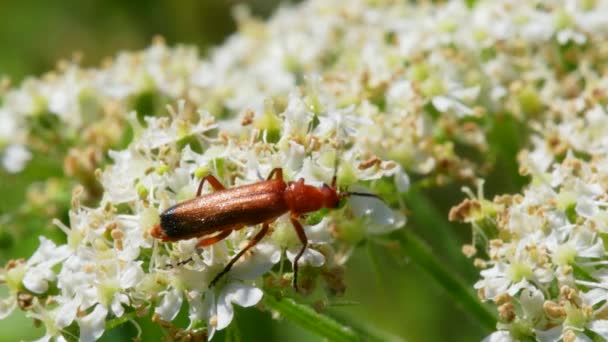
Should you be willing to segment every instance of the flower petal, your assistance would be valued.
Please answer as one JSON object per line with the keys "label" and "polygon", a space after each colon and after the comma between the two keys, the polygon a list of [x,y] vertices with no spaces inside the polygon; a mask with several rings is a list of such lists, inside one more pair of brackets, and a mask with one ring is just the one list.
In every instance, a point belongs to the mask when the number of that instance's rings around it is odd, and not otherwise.
{"label": "flower petal", "polygon": [[173,288],[169,291],[166,292],[164,297],[159,306],[155,308],[155,313],[159,314],[163,320],[172,321],[178,313],[182,305],[183,299],[179,290]]}
{"label": "flower petal", "polygon": [[95,341],[101,337],[104,332],[105,328],[105,319],[108,312],[106,308],[101,305],[97,305],[93,311],[89,314],[79,319],[80,333],[80,341],[86,342],[91,341]]}
{"label": "flower petal", "polygon": [[59,329],[69,326],[73,322],[76,317],[77,311],[79,304],[79,300],[68,300],[56,309],[55,320],[55,324]]}
{"label": "flower petal", "polygon": [[[325,262],[325,258],[323,254],[313,248],[307,247],[304,252],[298,263],[299,266],[308,265],[315,267],[321,267]],[[296,256],[300,251],[302,247],[293,247],[286,250],[286,254],[289,260],[293,263]]]}
{"label": "flower petal", "polygon": [[548,330],[543,331],[539,330],[535,330],[536,335],[536,339],[540,342],[553,342],[561,340],[562,336],[563,329],[562,325],[558,325]]}
{"label": "flower petal", "polygon": [[271,269],[274,265],[280,261],[281,254],[281,250],[273,244],[267,243],[260,243],[252,250],[253,252],[250,256],[235,264],[230,273],[231,277],[242,280],[249,280],[257,278]]}
{"label": "flower petal", "polygon": [[590,322],[587,326],[587,328],[601,336],[605,339],[608,339],[608,320],[597,320]]}
{"label": "flower petal", "polygon": [[11,296],[4,299],[0,300],[0,320],[5,318],[11,314],[13,312],[17,305],[16,297],[15,296]]}
{"label": "flower petal", "polygon": [[380,200],[375,198],[359,196],[352,196],[349,202],[352,210],[356,216],[366,216],[371,221],[367,231],[371,234],[381,234],[393,231],[403,226],[406,222],[406,218],[402,213],[393,210]]}
{"label": "flower petal", "polygon": [[257,304],[261,300],[263,293],[260,289],[244,284],[233,282],[223,288],[217,302],[217,329],[221,330],[229,325],[233,317],[233,309],[232,304],[234,303],[244,307],[249,307]]}
{"label": "flower petal", "polygon": [[32,156],[31,152],[25,148],[25,146],[18,144],[12,144],[5,148],[4,152],[4,156],[2,158],[2,164],[5,170],[10,173],[17,173],[23,170]]}
{"label": "flower petal", "polygon": [[511,342],[516,340],[511,336],[510,331],[500,330],[493,333],[482,340],[482,342]]}

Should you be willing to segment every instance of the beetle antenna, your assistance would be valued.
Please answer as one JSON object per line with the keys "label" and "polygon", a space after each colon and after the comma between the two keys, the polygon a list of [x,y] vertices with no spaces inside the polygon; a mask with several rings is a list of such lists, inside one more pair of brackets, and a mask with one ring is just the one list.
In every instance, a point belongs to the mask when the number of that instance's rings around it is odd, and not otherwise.
{"label": "beetle antenna", "polygon": [[336,187],[337,181],[337,173],[339,165],[339,160],[338,151],[336,151],[336,154],[334,164],[334,173],[332,177],[331,187],[334,188]]}
{"label": "beetle antenna", "polygon": [[[332,179],[331,187],[336,189],[337,183],[337,176],[339,165],[341,158],[342,148],[341,150],[342,144],[340,138],[337,136],[340,130],[336,129],[337,143],[338,147],[337,145],[335,156],[334,165],[334,173]],[[337,127],[337,122],[336,125]]]}
{"label": "beetle antenna", "polygon": [[175,264],[169,263],[165,264],[165,268],[168,269],[176,268],[189,263],[190,262],[194,260],[191,256],[187,259],[179,261]]}
{"label": "beetle antenna", "polygon": [[356,192],[345,192],[339,195],[343,198],[353,196],[368,197],[375,198],[383,202],[385,201],[379,196],[375,194],[370,193]]}

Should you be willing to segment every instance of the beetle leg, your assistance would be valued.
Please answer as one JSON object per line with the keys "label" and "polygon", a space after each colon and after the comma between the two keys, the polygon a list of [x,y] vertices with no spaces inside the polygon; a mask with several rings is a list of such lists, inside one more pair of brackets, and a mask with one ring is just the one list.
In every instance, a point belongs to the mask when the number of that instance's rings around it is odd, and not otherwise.
{"label": "beetle leg", "polygon": [[197,194],[196,192],[196,197],[199,197],[201,194],[203,186],[205,181],[208,181],[209,183],[213,188],[213,189],[217,191],[224,190],[225,188],[221,183],[215,176],[211,175],[206,175],[208,176],[203,177],[198,187]]}
{"label": "beetle leg", "polygon": [[298,221],[296,216],[292,215],[290,219],[293,226],[299,238],[303,245],[301,249],[294,259],[293,265],[294,275],[293,282],[293,286],[296,292],[298,292],[298,285],[297,281],[298,271],[298,264],[299,260],[303,254],[308,244],[308,240],[304,230],[300,222]]}
{"label": "beetle leg", "polygon": [[272,169],[267,178],[267,180],[271,180],[274,175],[276,174],[276,179],[282,180],[283,178],[282,168],[278,167],[280,168],[276,168]]}
{"label": "beetle leg", "polygon": [[169,263],[165,265],[165,268],[169,269],[179,267],[188,263],[194,260],[193,259],[191,256],[190,258],[183,260],[179,261],[175,264],[173,264]]}
{"label": "beetle leg", "polygon": [[205,238],[198,241],[197,246],[198,247],[203,247],[211,245],[224,239],[232,232],[232,229],[226,229],[220,233],[211,237]]}
{"label": "beetle leg", "polygon": [[[200,239],[197,244],[197,247],[203,247],[211,245],[224,239],[235,229],[226,229],[220,233],[210,237]],[[168,268],[172,268],[182,266],[194,260],[191,256],[190,258],[183,260],[179,261],[175,264],[166,264],[165,266]]]}
{"label": "beetle leg", "polygon": [[268,233],[269,227],[269,223],[263,223],[262,229],[250,240],[246,247],[236,254],[224,268],[220,273],[216,275],[214,279],[210,282],[209,288],[213,287],[219,280],[222,276],[229,272],[232,267],[240,257],[250,249],[260,242],[263,237]]}

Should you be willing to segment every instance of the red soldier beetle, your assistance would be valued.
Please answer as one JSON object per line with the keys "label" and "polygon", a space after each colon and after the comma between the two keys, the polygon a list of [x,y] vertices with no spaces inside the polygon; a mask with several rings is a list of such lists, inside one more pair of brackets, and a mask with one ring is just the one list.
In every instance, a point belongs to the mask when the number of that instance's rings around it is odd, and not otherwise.
{"label": "red soldier beetle", "polygon": [[[174,205],[160,214],[160,223],[152,228],[151,235],[163,241],[175,241],[199,237],[198,247],[210,246],[228,237],[231,232],[249,226],[262,224],[262,229],[250,240],[246,246],[233,257],[220,273],[215,276],[208,287],[214,286],[221,277],[227,273],[240,257],[262,240],[269,231],[269,224],[285,213],[289,212],[291,222],[303,246],[293,261],[294,278],[292,284],[297,292],[298,262],[308,245],[308,240],[303,227],[298,220],[302,215],[325,208],[337,208],[341,199],[354,195],[372,197],[380,199],[377,195],[357,192],[338,192],[335,174],[330,185],[324,184],[320,187],[305,184],[303,177],[296,181],[284,182],[282,168],[274,168],[265,181],[229,188],[225,188],[215,176],[209,174],[201,180],[195,198]],[[215,191],[201,196],[205,180],[209,183]],[[191,259],[180,263],[189,262]]]}

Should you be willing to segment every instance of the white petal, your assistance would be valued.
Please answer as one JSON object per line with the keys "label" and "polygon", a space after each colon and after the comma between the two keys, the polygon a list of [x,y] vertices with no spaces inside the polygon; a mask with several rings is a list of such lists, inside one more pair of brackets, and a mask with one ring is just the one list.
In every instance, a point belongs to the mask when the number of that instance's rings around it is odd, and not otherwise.
{"label": "white petal", "polygon": [[451,94],[455,97],[461,100],[469,102],[470,101],[474,101],[478,96],[480,92],[481,88],[480,86],[473,86],[473,87],[458,89],[459,90],[454,90]]}
{"label": "white petal", "polygon": [[267,272],[278,262],[280,261],[281,251],[276,245],[269,243],[259,243],[252,251],[253,253],[247,258],[235,264],[235,265],[230,272],[230,277],[242,280],[250,280],[255,279]]}
{"label": "white petal", "polygon": [[[319,267],[323,265],[325,261],[324,255],[314,249],[309,247],[310,248],[306,248],[299,261],[298,265],[302,266],[305,265],[309,265],[315,267]],[[294,247],[286,250],[286,254],[289,260],[293,262],[296,256],[300,252],[301,247]]]}
{"label": "white petal", "polygon": [[512,284],[507,291],[509,295],[514,296],[522,289],[529,288],[533,288],[526,279],[524,279],[519,282],[515,284]]}
{"label": "white petal", "polygon": [[405,216],[401,213],[393,210],[380,200],[374,198],[358,196],[352,196],[349,201],[351,209],[356,216],[367,216],[371,221],[367,231],[372,234],[383,234],[400,228],[405,224],[406,220]]}
{"label": "white petal", "polygon": [[[34,268],[27,271],[23,279],[23,285],[29,290],[35,293],[40,294],[45,293],[48,289],[48,283],[47,278],[49,275],[48,273],[51,270],[47,270],[47,272],[43,272],[40,268]],[[50,276],[54,276],[52,274]]]}
{"label": "white petal", "polygon": [[509,342],[516,341],[511,336],[509,331],[500,330],[493,333],[482,340],[482,342]]}
{"label": "white petal", "polygon": [[211,340],[216,330],[216,326],[212,325],[210,322],[211,318],[217,317],[217,309],[216,302],[215,289],[211,289],[205,293],[205,297],[203,303],[202,308],[201,308],[207,317],[208,336],[208,340]]}
{"label": "white petal", "polygon": [[432,100],[433,105],[439,112],[443,113],[449,110],[453,110],[455,114],[460,116],[469,115],[473,114],[473,110],[460,102],[452,98],[444,96],[435,96]]}
{"label": "white petal", "polygon": [[3,166],[7,172],[12,173],[17,173],[23,170],[28,162],[31,158],[31,152],[24,147],[23,145],[19,144],[12,144],[5,148],[4,153],[2,160]]}
{"label": "white petal", "polygon": [[155,313],[159,314],[163,320],[168,321],[172,321],[178,313],[182,305],[183,299],[179,290],[175,289],[170,289],[172,290],[166,292],[164,297],[159,306],[155,308]]}
{"label": "white petal", "polygon": [[229,325],[233,317],[233,310],[232,303],[234,303],[244,307],[249,307],[257,304],[261,300],[263,293],[260,289],[244,284],[234,282],[223,288],[217,302],[217,329],[221,330]]}
{"label": "white petal", "polygon": [[598,288],[594,288],[589,291],[581,295],[582,298],[584,303],[590,306],[593,306],[598,303],[604,300],[608,297],[608,292],[604,289]]}
{"label": "white petal", "polygon": [[608,320],[597,320],[590,322],[587,326],[587,328],[603,337],[604,339],[608,339]]}
{"label": "white petal", "polygon": [[232,303],[227,300],[226,296],[221,295],[218,299],[216,310],[217,314],[217,324],[216,329],[221,330],[225,328],[229,325],[232,320],[234,315],[233,310]]}
{"label": "white petal", "polygon": [[202,320],[206,318],[206,314],[208,309],[203,302],[200,294],[194,296],[187,296],[190,298],[188,302],[189,302],[189,313],[188,318],[189,316],[190,321],[198,320]]}
{"label": "white petal", "polygon": [[80,341],[82,342],[95,341],[101,337],[104,332],[105,328],[105,319],[107,315],[107,309],[101,305],[97,305],[93,311],[86,316],[79,319],[80,333]]}
{"label": "white petal", "polygon": [[262,299],[263,293],[260,289],[252,286],[234,282],[236,283],[232,283],[227,287],[231,290],[227,291],[224,291],[228,300],[243,307],[249,307],[255,305]]}
{"label": "white petal", "polygon": [[563,329],[562,325],[558,325],[548,330],[543,331],[539,330],[535,330],[536,337],[539,342],[556,342],[561,340],[562,336]]}
{"label": "white petal", "polygon": [[139,264],[134,263],[128,268],[122,272],[120,280],[120,284],[122,289],[130,288],[135,286],[144,278],[144,273]]}
{"label": "white petal", "polygon": [[440,112],[445,112],[450,109],[451,106],[454,101],[451,99],[447,97],[443,96],[436,96],[432,99],[432,103],[435,108]]}
{"label": "white petal", "polygon": [[305,226],[306,235],[310,244],[322,244],[329,243],[332,239],[331,232],[329,228],[329,224],[331,221],[328,217],[324,217],[318,224],[310,226]]}
{"label": "white petal", "polygon": [[591,218],[597,213],[598,209],[593,198],[585,196],[581,196],[577,201],[575,209],[577,213],[581,216],[585,218]]}
{"label": "white petal", "polygon": [[406,172],[402,170],[401,166],[399,164],[398,169],[399,170],[395,173],[394,178],[395,184],[397,188],[398,191],[402,193],[407,191],[409,189],[410,185],[410,179]]}
{"label": "white petal", "polygon": [[305,148],[301,145],[293,141],[289,141],[289,152],[286,156],[284,161],[284,165],[289,169],[293,170],[297,170],[301,169],[305,158],[306,157]]}
{"label": "white petal", "polygon": [[525,316],[528,319],[534,319],[537,317],[541,317],[543,313],[543,309],[544,297],[541,291],[533,287],[528,288],[523,290],[520,299]]}
{"label": "white petal", "polygon": [[70,256],[71,252],[67,245],[62,245],[58,247],[56,245],[53,241],[44,237],[39,237],[40,244],[38,248],[34,254],[30,257],[27,263],[29,265],[33,265],[41,263],[46,263],[50,267],[57,263],[62,261]]}
{"label": "white petal", "polygon": [[69,326],[73,322],[76,317],[77,311],[79,305],[79,301],[75,300],[69,300],[64,303],[56,309],[55,318],[55,324],[59,329]]}
{"label": "white petal", "polygon": [[5,318],[11,314],[13,312],[17,305],[16,297],[15,296],[11,296],[4,299],[0,300],[0,320]]}
{"label": "white petal", "polygon": [[119,296],[118,294],[114,296],[114,297],[111,304],[111,308],[113,313],[116,317],[120,317],[123,315],[124,311],[124,309],[120,300],[119,301]]}
{"label": "white petal", "polygon": [[575,335],[575,340],[574,338],[573,342],[593,342],[593,340],[582,332],[576,332]]}

